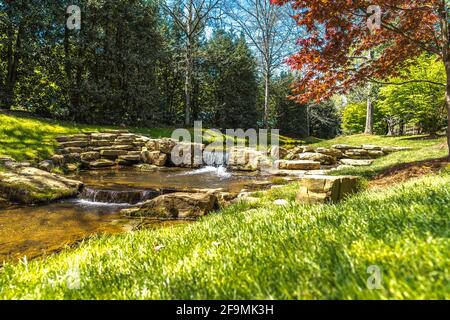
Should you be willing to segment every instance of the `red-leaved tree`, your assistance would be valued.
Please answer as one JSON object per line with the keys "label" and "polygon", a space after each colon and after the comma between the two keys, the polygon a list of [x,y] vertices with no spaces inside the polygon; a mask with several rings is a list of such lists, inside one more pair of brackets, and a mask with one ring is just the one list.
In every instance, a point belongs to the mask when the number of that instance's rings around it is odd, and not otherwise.
{"label": "red-leaved tree", "polygon": [[[312,100],[320,101],[328,98],[335,94],[345,93],[354,86],[372,82],[379,82],[391,76],[398,76],[398,71],[409,59],[414,58],[425,52],[432,53],[446,65],[447,83],[441,83],[428,79],[412,79],[404,82],[415,82],[424,81],[437,86],[446,86],[446,105],[450,119],[450,0],[271,0],[276,5],[291,5],[297,14],[293,17],[307,32],[307,36],[298,40],[300,48],[298,52],[289,59],[289,63],[292,68],[300,71],[299,81],[295,85],[294,98],[303,104]],[[369,28],[368,21],[374,22],[374,5],[381,9],[381,22],[378,29]],[[448,143],[450,148],[450,125],[448,135]]]}

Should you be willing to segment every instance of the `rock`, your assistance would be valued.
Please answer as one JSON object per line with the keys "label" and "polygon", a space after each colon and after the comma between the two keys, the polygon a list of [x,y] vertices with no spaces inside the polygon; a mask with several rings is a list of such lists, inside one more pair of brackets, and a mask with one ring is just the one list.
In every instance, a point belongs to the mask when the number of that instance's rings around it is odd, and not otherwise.
{"label": "rock", "polygon": [[38,168],[39,166],[39,169],[49,172],[51,172],[54,168],[54,166],[53,161],[49,160],[45,160],[41,162],[40,161]]}
{"label": "rock", "polygon": [[159,151],[153,151],[151,152],[146,149],[148,148],[143,148],[143,150],[141,153],[141,159],[144,163],[152,165],[155,165],[159,167],[162,167],[166,165],[168,159],[168,155]]}
{"label": "rock", "polygon": [[383,151],[379,150],[369,150],[368,153],[369,157],[372,158],[376,159],[377,158],[383,157],[386,154]]}
{"label": "rock", "polygon": [[369,154],[367,150],[361,149],[350,149],[345,151],[345,156],[352,159],[360,159],[367,158]]}
{"label": "rock", "polygon": [[63,166],[65,163],[65,157],[62,155],[53,155],[52,157],[52,161],[55,167],[56,166]]}
{"label": "rock", "polygon": [[276,166],[281,170],[318,170],[322,167],[321,166],[320,162],[315,161],[303,160],[287,161],[289,160],[279,160],[281,161],[276,161]]}
{"label": "rock", "polygon": [[343,153],[341,150],[337,149],[329,148],[331,149],[325,148],[320,147],[316,149],[316,152],[319,153],[331,156],[337,159],[339,159],[343,157]]}
{"label": "rock", "polygon": [[312,153],[308,152],[306,153],[302,153],[298,155],[298,159],[301,160],[306,160],[315,161],[319,162],[324,165],[332,165],[336,163],[337,159],[331,156],[325,154],[319,153]]}
{"label": "rock", "polygon": [[65,167],[66,170],[70,172],[74,172],[79,170],[80,168],[79,164],[66,164]]}
{"label": "rock", "polygon": [[244,185],[244,188],[251,191],[258,191],[270,189],[270,188],[273,184],[273,182],[269,181],[254,181],[250,183]]}
{"label": "rock", "polygon": [[63,154],[80,153],[84,150],[83,149],[79,147],[67,147],[69,148],[64,148],[59,151]]}
{"label": "rock", "polygon": [[141,160],[141,159],[140,155],[121,155],[123,156],[119,156],[118,160],[120,165],[130,165],[139,163]]}
{"label": "rock", "polygon": [[348,159],[343,159],[339,161],[341,162],[341,164],[349,166],[370,166],[375,161],[373,160],[366,160]]}
{"label": "rock", "polygon": [[100,153],[101,157],[105,157],[111,159],[115,159],[121,156],[127,155],[128,151],[126,150],[101,150]]}
{"label": "rock", "polygon": [[344,150],[342,151],[353,149],[362,149],[362,147],[360,146],[354,146],[343,144],[337,144],[332,146],[333,149]]}
{"label": "rock", "polygon": [[99,147],[110,146],[112,145],[110,140],[91,140],[89,144],[90,147]]}
{"label": "rock", "polygon": [[[189,143],[184,142],[180,142],[173,148],[169,159],[172,166],[186,168],[200,168],[203,164],[203,151],[205,146],[202,144]],[[160,151],[164,153],[166,152]]]}
{"label": "rock", "polygon": [[316,203],[329,202],[336,203],[357,192],[358,190],[360,179],[359,177],[343,176],[339,177],[329,176],[308,176],[300,179],[300,188],[296,198],[299,203],[310,203],[308,204]]}
{"label": "rock", "polygon": [[[211,194],[193,193],[186,193],[178,192],[160,196],[144,203],[138,210],[131,213],[132,216],[149,217],[161,219],[193,219],[204,216],[218,208],[217,197]],[[130,214],[130,212],[122,212],[126,214]]]}
{"label": "rock", "polygon": [[85,141],[73,141],[65,142],[60,144],[62,148],[66,148],[75,147],[81,148],[89,146],[90,141],[83,140]]}
{"label": "rock", "polygon": [[4,156],[0,157],[0,164],[5,164],[7,162],[15,162],[15,160],[11,157]]}
{"label": "rock", "polygon": [[306,147],[300,146],[290,149],[288,155],[283,158],[286,160],[293,160],[297,159],[297,155],[304,152],[305,148]]}
{"label": "rock", "polygon": [[9,172],[0,172],[0,194],[4,195],[10,201],[26,204],[42,203],[70,197],[76,196],[82,186],[81,182],[65,178],[61,176],[38,169],[30,167],[17,168]]}
{"label": "rock", "polygon": [[284,159],[289,153],[290,152],[286,149],[278,146],[272,146],[270,150],[270,155],[272,159],[277,160]]}
{"label": "rock", "polygon": [[93,169],[103,168],[112,167],[116,165],[116,163],[112,161],[104,159],[102,159],[89,163],[89,167]]}
{"label": "rock", "polygon": [[82,163],[83,162],[92,162],[97,160],[100,159],[100,154],[99,152],[95,152],[91,151],[93,152],[87,152],[83,153],[80,155]]}
{"label": "rock", "polygon": [[231,205],[233,200],[237,198],[238,195],[235,193],[223,192],[219,192],[214,194],[217,198],[217,199],[219,206],[223,208],[228,206]]}
{"label": "rock", "polygon": [[106,140],[111,141],[117,138],[117,134],[109,133],[94,133],[90,135],[93,140]]}
{"label": "rock", "polygon": [[235,147],[230,149],[229,154],[229,165],[230,169],[238,171],[256,171],[261,170],[268,169],[272,167],[272,161],[262,152],[251,148]]}
{"label": "rock", "polygon": [[382,149],[382,147],[374,145],[363,145],[362,148],[369,151],[369,150],[376,151],[381,151]]}
{"label": "rock", "polygon": [[77,153],[72,153],[68,154],[65,154],[64,157],[64,163],[77,163],[81,162],[81,155]]}

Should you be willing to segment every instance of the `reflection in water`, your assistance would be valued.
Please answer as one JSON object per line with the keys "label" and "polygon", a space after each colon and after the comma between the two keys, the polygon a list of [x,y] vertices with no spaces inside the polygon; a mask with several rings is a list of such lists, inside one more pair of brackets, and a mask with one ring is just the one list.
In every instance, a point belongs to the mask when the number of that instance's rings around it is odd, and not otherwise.
{"label": "reflection in water", "polygon": [[[140,221],[124,218],[120,214],[120,210],[130,206],[120,202],[135,203],[143,197],[152,197],[151,191],[158,189],[221,188],[233,192],[239,192],[246,184],[262,179],[256,176],[231,174],[222,167],[206,167],[198,170],[166,169],[149,172],[143,172],[131,169],[123,170],[107,170],[84,172],[71,178],[79,179],[85,183],[86,189],[84,198],[41,206],[12,206],[5,209],[0,209],[0,264],[4,261],[14,261],[25,256],[29,259],[58,250],[81,239],[97,234],[114,234],[133,229]],[[152,221],[148,227],[161,227],[170,226],[183,222],[162,222]],[[107,202],[119,202],[117,204]],[[100,195],[105,198],[100,199]]]}

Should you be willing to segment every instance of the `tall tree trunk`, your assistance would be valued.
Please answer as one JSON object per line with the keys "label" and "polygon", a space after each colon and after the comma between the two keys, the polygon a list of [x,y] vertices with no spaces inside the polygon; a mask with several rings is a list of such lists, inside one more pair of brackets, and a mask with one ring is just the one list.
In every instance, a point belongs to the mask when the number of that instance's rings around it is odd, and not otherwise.
{"label": "tall tree trunk", "polygon": [[448,126],[447,131],[447,143],[449,150],[448,158],[450,161],[450,28],[448,12],[448,6],[446,0],[442,0],[442,4],[440,12],[441,16],[442,39],[442,43],[444,63],[446,71],[446,76],[447,80],[446,87],[445,101],[447,112],[448,121],[447,122]]}
{"label": "tall tree trunk", "polygon": [[191,123],[191,108],[192,102],[193,80],[193,70],[194,66],[193,59],[193,45],[194,29],[193,31],[194,4],[192,0],[189,3],[188,14],[186,26],[187,41],[186,54],[186,60],[185,91],[185,126],[188,127]]}
{"label": "tall tree trunk", "polygon": [[22,41],[24,30],[23,23],[19,27],[17,34],[17,37],[14,45],[14,30],[11,26],[8,33],[8,45],[7,72],[5,84],[4,96],[1,102],[2,109],[10,110],[14,100],[14,92],[17,81],[17,72],[19,64],[19,60],[21,59]]}
{"label": "tall tree trunk", "polygon": [[445,62],[445,66],[446,64],[447,84],[446,89],[445,100],[447,112],[447,118],[448,116],[447,122],[448,126],[447,131],[447,144],[449,149],[449,153],[448,158],[450,161],[450,60]]}
{"label": "tall tree trunk", "polygon": [[[368,84],[367,103],[367,110],[366,121],[365,134],[368,134],[372,135],[374,132],[374,108],[372,98],[373,84],[369,82]],[[373,60],[373,52],[369,49],[368,58],[369,61]]]}
{"label": "tall tree trunk", "polygon": [[191,109],[192,99],[193,77],[193,65],[192,48],[192,44],[190,38],[188,41],[186,56],[186,67],[185,90],[185,126],[188,127],[191,123]]}
{"label": "tall tree trunk", "polygon": [[266,129],[269,129],[269,105],[270,85],[270,76],[269,72],[266,72],[265,77],[265,84],[264,103],[264,125]]}
{"label": "tall tree trunk", "polygon": [[374,111],[372,99],[370,93],[367,99],[367,110],[366,123],[365,134],[369,134],[371,135],[373,134],[374,124]]}

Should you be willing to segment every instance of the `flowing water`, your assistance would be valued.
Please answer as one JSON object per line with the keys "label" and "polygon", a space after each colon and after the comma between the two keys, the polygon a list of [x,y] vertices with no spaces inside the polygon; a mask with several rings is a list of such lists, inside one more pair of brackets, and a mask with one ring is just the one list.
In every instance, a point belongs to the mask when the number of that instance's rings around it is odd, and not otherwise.
{"label": "flowing water", "polygon": [[[57,251],[66,245],[72,244],[87,237],[98,234],[113,234],[132,230],[139,221],[122,217],[119,211],[132,205],[155,197],[161,194],[182,190],[210,188],[222,188],[231,192],[239,192],[247,185],[266,178],[250,174],[229,173],[224,166],[208,166],[197,170],[175,169],[160,169],[147,172],[134,169],[87,171],[70,177],[84,181],[85,187],[79,198],[40,206],[10,206],[6,208],[0,208],[0,266],[3,261],[16,261],[25,256],[29,259]],[[168,222],[146,221],[146,227],[168,227],[184,222]]]}

